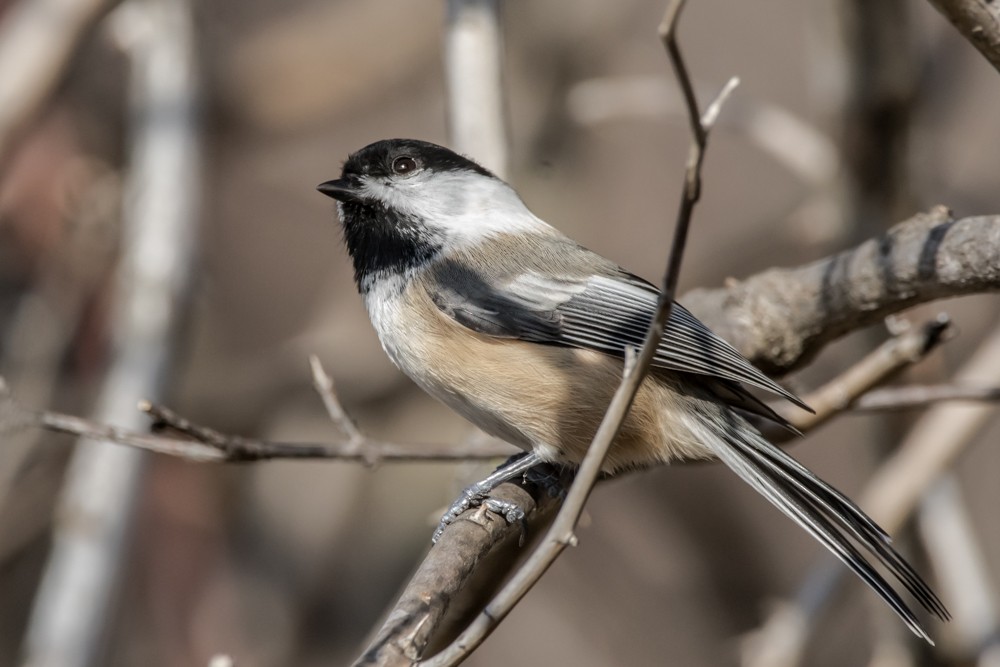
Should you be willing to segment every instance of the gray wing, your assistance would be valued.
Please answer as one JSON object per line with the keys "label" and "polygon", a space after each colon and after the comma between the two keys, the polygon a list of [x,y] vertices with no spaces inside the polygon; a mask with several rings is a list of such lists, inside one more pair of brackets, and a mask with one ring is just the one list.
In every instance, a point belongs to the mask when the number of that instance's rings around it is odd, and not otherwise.
{"label": "gray wing", "polygon": [[[561,276],[530,269],[514,273],[508,281],[486,277],[459,264],[445,261],[435,270],[433,299],[439,308],[464,326],[486,335],[594,350],[623,357],[626,346],[640,347],[656,309],[658,290],[647,282],[621,269],[613,275]],[[723,382],[717,389],[728,395],[719,397],[737,406],[761,413],[748,406],[761,404],[734,383],[743,383],[772,392],[807,410],[808,406],[754,367],[729,344],[717,336],[682,306],[675,303],[652,367],[698,375]],[[765,416],[776,417],[768,409]]]}

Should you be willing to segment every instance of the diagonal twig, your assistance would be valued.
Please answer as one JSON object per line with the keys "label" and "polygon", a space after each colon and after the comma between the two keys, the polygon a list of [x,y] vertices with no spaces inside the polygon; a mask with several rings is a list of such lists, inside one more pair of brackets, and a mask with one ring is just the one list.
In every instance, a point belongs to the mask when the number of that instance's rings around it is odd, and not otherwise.
{"label": "diagonal twig", "polygon": [[692,212],[700,196],[700,174],[708,132],[725,98],[735,85],[734,81],[727,85],[702,118],[676,39],[676,25],[685,1],[675,0],[669,5],[660,28],[660,34],[687,100],[692,129],[693,141],[685,172],[685,187],[677,216],[673,243],[656,312],[640,351],[627,354],[623,380],[615,394],[560,510],[546,536],[520,569],[460,636],[436,656],[419,664],[429,667],[443,667],[460,663],[488,636],[541,577],[566,546],[576,543],[575,528],[587,499],[601,471],[605,457],[621,426],[655,353],[671,311]]}
{"label": "diagonal twig", "polygon": [[1000,73],[1000,5],[992,0],[930,0],[931,4],[953,24],[961,33],[986,59],[996,70]]}
{"label": "diagonal twig", "polygon": [[[947,338],[952,323],[946,313],[942,313],[919,327],[910,327],[885,342],[831,381],[807,395],[804,399],[816,412],[811,414],[800,411],[788,416],[789,421],[802,432],[814,430],[850,408],[875,386],[885,381],[903,369],[921,360]],[[776,430],[766,435],[779,441],[788,439],[788,431]]]}
{"label": "diagonal twig", "polygon": [[352,443],[359,447],[363,446],[365,438],[356,425],[341,405],[336,393],[332,378],[327,374],[320,361],[316,355],[310,355],[310,364],[314,386],[322,400],[330,418],[348,439]]}

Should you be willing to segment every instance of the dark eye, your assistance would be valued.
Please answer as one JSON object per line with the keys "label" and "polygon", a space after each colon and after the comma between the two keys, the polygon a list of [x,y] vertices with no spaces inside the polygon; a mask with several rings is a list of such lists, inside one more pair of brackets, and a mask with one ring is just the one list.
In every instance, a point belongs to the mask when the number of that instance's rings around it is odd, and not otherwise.
{"label": "dark eye", "polygon": [[412,157],[406,156],[402,156],[395,159],[392,164],[392,170],[394,174],[403,175],[414,171],[417,167],[417,163]]}

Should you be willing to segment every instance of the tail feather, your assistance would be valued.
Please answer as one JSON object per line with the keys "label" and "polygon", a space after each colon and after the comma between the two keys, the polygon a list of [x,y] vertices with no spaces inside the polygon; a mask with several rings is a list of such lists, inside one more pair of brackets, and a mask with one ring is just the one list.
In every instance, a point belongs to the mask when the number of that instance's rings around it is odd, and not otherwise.
{"label": "tail feather", "polygon": [[738,416],[727,411],[720,422],[712,422],[717,436],[709,443],[717,457],[753,488],[821,543],[873,589],[900,617],[915,634],[933,644],[914,614],[895,590],[865,558],[850,538],[862,546],[887,568],[927,611],[944,620],[950,618],[947,610],[929,587],[903,557],[892,547],[890,537],[854,503],[838,491],[821,480],[787,454],[767,441]]}
{"label": "tail feather", "polygon": [[775,474],[784,478],[806,496],[810,505],[849,532],[853,538],[881,561],[904,586],[926,609],[945,621],[949,618],[949,613],[940,600],[905,559],[891,546],[892,538],[851,500],[816,476],[786,453],[775,447],[762,438],[756,438],[751,445],[777,467]]}

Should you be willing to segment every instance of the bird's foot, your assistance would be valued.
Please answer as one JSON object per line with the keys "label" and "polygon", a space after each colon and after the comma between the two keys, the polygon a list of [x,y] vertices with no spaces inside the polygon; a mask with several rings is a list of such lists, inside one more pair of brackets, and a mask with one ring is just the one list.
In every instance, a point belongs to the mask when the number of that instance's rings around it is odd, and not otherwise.
{"label": "bird's foot", "polygon": [[510,524],[524,521],[525,513],[516,503],[487,496],[492,489],[480,482],[467,487],[458,498],[450,506],[441,519],[438,526],[433,535],[432,542],[437,543],[447,526],[454,522],[466,511],[472,508],[482,506],[487,510],[502,517]]}

